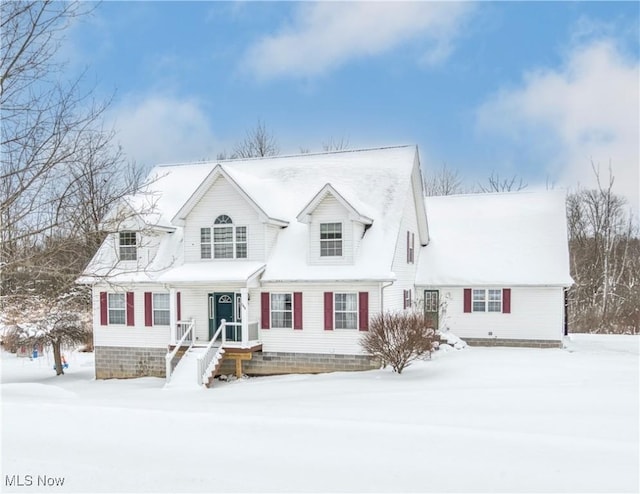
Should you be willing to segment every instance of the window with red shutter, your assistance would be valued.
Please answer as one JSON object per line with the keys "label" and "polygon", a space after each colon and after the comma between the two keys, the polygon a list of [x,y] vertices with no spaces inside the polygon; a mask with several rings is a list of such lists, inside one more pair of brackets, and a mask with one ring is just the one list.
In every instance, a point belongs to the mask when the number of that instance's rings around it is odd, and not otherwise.
{"label": "window with red shutter", "polygon": [[511,289],[509,288],[504,288],[502,291],[502,312],[505,313],[511,313]]}
{"label": "window with red shutter", "polygon": [[303,316],[302,309],[303,309],[302,304],[302,292],[294,292],[293,297],[293,308],[294,312],[293,317],[293,330],[302,330],[302,320],[303,322],[302,314]]}
{"label": "window with red shutter", "polygon": [[152,309],[153,311],[152,300],[152,292],[144,292],[144,304],[145,322],[145,326],[149,327],[153,325],[153,314]]}
{"label": "window with red shutter", "polygon": [[471,313],[472,303],[472,290],[468,288],[464,288],[464,312],[467,313]]}
{"label": "window with red shutter", "polygon": [[369,313],[368,292],[359,292],[359,331],[368,331],[369,319]]}
{"label": "window with red shutter", "polygon": [[324,292],[324,330],[333,330],[333,292]]}
{"label": "window with red shutter", "polygon": [[107,297],[107,292],[100,292],[100,323],[103,327],[108,325]]}
{"label": "window with red shutter", "polygon": [[261,292],[261,329],[270,329],[270,292]]}
{"label": "window with red shutter", "polygon": [[126,322],[127,326],[134,326],[135,324],[134,298],[134,292],[126,292]]}

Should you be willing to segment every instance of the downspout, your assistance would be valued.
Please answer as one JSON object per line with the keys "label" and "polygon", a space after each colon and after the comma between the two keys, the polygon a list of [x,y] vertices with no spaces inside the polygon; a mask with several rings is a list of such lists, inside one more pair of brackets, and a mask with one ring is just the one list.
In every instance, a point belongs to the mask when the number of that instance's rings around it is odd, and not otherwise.
{"label": "downspout", "polygon": [[380,312],[384,314],[384,289],[389,287],[394,284],[395,280],[391,280],[388,284],[381,283],[380,288]]}

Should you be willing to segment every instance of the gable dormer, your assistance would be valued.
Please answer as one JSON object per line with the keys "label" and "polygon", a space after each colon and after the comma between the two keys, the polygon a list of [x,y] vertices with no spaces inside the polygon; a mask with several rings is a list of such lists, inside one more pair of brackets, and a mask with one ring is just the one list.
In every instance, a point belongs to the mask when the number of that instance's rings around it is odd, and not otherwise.
{"label": "gable dormer", "polygon": [[341,193],[328,182],[312,199],[297,216],[298,221],[309,225],[309,245],[308,260],[309,264],[326,264],[330,265],[353,264],[361,240],[367,228],[373,224],[373,219],[365,214],[366,207],[359,202],[353,194],[347,195]]}
{"label": "gable dormer", "polygon": [[260,204],[255,201],[221,165],[217,165],[210,173],[176,214],[172,220],[173,224],[184,227],[184,253],[186,262],[201,261],[205,262],[216,261],[246,260],[263,261],[268,256],[267,242],[269,229],[287,226],[287,222],[269,216]]}

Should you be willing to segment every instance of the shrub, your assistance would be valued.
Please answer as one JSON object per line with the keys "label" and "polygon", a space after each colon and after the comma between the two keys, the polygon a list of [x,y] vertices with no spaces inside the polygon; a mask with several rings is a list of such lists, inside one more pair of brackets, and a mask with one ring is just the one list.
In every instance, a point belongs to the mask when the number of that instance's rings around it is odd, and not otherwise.
{"label": "shrub", "polygon": [[427,320],[422,314],[414,312],[406,313],[399,313],[389,312],[374,316],[370,322],[368,333],[361,339],[361,345],[370,355],[380,358],[384,364],[391,365],[394,371],[400,374],[414,360],[430,355],[435,346],[437,339],[436,333]]}

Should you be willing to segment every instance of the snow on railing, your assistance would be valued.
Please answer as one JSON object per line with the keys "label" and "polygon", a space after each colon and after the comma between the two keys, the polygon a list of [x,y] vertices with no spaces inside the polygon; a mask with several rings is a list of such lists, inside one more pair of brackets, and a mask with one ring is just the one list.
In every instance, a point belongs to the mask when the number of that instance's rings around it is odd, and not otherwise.
{"label": "snow on railing", "polygon": [[176,356],[181,347],[187,343],[188,343],[187,351],[191,348],[195,339],[193,336],[194,332],[194,319],[184,322],[185,321],[178,322],[177,329],[178,334],[181,334],[180,338],[171,352],[167,353],[165,357],[166,375],[166,382],[169,382],[172,373],[179,360]]}
{"label": "snow on railing", "polygon": [[[226,322],[223,318],[220,325],[214,334],[202,355],[198,356],[197,374],[198,385],[202,385],[212,372],[224,353],[223,345],[226,341],[225,328]],[[217,340],[221,335],[221,341],[218,347],[214,346]]]}

